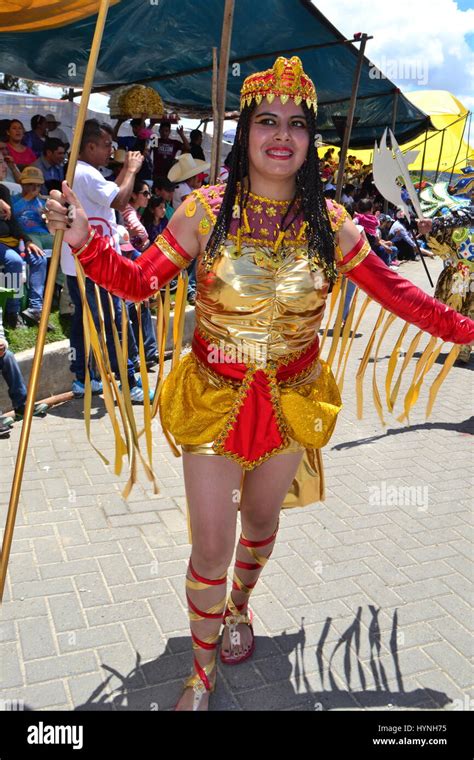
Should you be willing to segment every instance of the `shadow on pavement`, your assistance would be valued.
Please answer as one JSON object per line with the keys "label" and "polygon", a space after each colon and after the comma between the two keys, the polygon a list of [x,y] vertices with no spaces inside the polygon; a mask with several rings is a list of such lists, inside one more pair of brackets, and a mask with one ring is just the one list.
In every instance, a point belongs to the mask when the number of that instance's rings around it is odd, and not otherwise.
{"label": "shadow on pavement", "polygon": [[464,435],[474,435],[474,415],[464,420],[456,423],[442,422],[431,423],[429,422],[421,423],[399,428],[389,429],[385,431],[381,434],[333,445],[330,450],[342,450],[354,448],[358,446],[371,444],[381,439],[406,433],[416,431],[443,430],[457,432]]}
{"label": "shadow on pavement", "polygon": [[[329,616],[322,625],[316,645],[308,648],[303,618],[300,630],[295,633],[256,638],[256,650],[251,660],[234,667],[219,666],[217,689],[211,698],[210,710],[302,710],[319,711],[336,709],[395,708],[441,709],[453,700],[443,692],[428,688],[405,690],[398,648],[399,632],[397,610],[393,613],[388,641],[383,645],[379,619],[380,610],[368,604],[370,616],[368,627],[362,624],[362,606],[358,610],[353,621],[342,634],[334,637],[333,622]],[[103,682],[77,710],[119,710],[164,711],[173,709],[181,693],[184,681],[191,671],[192,655],[191,640],[188,636],[170,638],[163,653],[157,659],[144,663],[137,651],[135,668],[124,676],[109,663],[101,663],[108,675]],[[319,685],[316,690],[310,685],[309,674],[313,683],[317,680]]]}

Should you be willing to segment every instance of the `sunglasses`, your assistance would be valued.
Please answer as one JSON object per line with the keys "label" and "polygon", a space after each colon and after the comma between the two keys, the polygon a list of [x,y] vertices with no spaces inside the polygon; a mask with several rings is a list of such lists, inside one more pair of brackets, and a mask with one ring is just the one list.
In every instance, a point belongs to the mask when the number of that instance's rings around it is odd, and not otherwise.
{"label": "sunglasses", "polygon": [[139,195],[140,194],[143,195],[145,197],[150,197],[150,191],[148,190],[144,190],[146,191],[140,191]]}

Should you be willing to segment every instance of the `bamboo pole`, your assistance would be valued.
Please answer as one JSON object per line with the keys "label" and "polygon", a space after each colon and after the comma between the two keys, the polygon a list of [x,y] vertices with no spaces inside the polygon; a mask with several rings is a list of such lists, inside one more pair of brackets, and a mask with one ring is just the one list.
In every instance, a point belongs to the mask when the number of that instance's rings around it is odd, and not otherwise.
{"label": "bamboo pole", "polygon": [[221,43],[219,55],[217,82],[217,120],[214,116],[214,136],[216,144],[215,153],[215,164],[211,166],[211,184],[215,184],[219,173],[221,147],[226,99],[229,62],[235,0],[226,0],[225,4],[221,37]]}
{"label": "bamboo pole", "polygon": [[357,99],[357,96],[366,44],[368,39],[368,35],[364,33],[361,37],[361,43],[358,53],[356,67],[354,75],[351,97],[346,124],[343,141],[340,153],[339,166],[336,187],[336,201],[340,203],[344,179],[345,165],[352,129],[353,121]]}
{"label": "bamboo pole", "polygon": [[[57,231],[55,235],[49,271],[45,289],[42,313],[27,394],[24,417],[18,449],[0,558],[0,603],[3,599],[3,596],[12,541],[26,457],[36,393],[38,386],[41,363],[43,354],[48,323],[54,291],[64,231]],[[92,87],[110,0],[101,0],[90,53],[72,145],[66,178],[69,186],[72,186],[84,123],[86,119],[89,98]]]}

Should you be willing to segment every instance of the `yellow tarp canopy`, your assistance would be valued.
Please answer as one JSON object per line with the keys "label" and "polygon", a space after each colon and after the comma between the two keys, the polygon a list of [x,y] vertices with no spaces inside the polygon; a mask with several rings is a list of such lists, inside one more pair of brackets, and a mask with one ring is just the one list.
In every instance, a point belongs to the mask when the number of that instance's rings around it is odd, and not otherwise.
{"label": "yellow tarp canopy", "polygon": [[[100,4],[99,0],[45,0],[0,0],[0,32],[28,32],[44,30],[63,26],[98,13]],[[110,6],[117,4],[121,0],[110,0]]]}
{"label": "yellow tarp canopy", "polygon": [[[424,171],[437,171],[439,156],[442,147],[441,160],[439,164],[439,172],[450,171],[456,161],[455,173],[461,173],[460,169],[468,162],[474,160],[474,149],[463,139],[459,149],[466,123],[469,119],[469,112],[461,102],[448,91],[440,90],[422,90],[404,94],[413,104],[429,115],[434,126],[439,130],[445,129],[443,140],[443,132],[437,132],[429,131],[424,164]],[[410,171],[421,171],[424,142],[424,136],[421,136],[400,146],[403,152],[413,149],[420,151],[418,157],[410,166]],[[372,164],[373,150],[355,150],[349,149],[349,155],[355,155],[365,164]],[[319,149],[319,155],[323,157],[326,147]],[[474,122],[471,131],[471,142],[474,138]],[[464,138],[468,138],[465,132]]]}

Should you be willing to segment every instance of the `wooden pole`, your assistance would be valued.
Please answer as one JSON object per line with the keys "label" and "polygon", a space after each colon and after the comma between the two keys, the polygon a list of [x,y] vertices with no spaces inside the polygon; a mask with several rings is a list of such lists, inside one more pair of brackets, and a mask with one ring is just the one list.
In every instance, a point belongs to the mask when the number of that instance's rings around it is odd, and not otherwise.
{"label": "wooden pole", "polygon": [[[14,474],[0,559],[0,602],[2,601],[21,487],[35,401],[48,323],[54,291],[64,231],[57,231],[55,235],[49,271],[44,296],[42,313],[29,384]],[[72,186],[84,123],[86,119],[89,98],[92,87],[110,0],[101,0],[91,48],[71,151],[66,177],[68,184]]]}
{"label": "wooden pole", "polygon": [[[397,87],[394,92],[394,95],[392,107],[392,121],[391,130],[396,138],[396,126],[398,106],[398,99],[400,91]],[[388,200],[385,198],[383,206],[383,213],[388,215]]]}
{"label": "wooden pole", "polygon": [[352,89],[351,97],[346,124],[343,141],[340,153],[339,168],[336,187],[336,201],[340,203],[344,178],[345,164],[351,135],[354,116],[363,61],[368,35],[364,33],[361,37],[361,42],[358,54]]}
{"label": "wooden pole", "polygon": [[235,4],[235,0],[226,0],[225,4],[221,37],[221,43],[219,55],[217,85],[217,114],[214,118],[214,138],[216,142],[215,157],[215,165],[211,166],[211,184],[215,184],[219,172],[221,147],[226,100],[228,72],[233,21]]}

